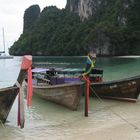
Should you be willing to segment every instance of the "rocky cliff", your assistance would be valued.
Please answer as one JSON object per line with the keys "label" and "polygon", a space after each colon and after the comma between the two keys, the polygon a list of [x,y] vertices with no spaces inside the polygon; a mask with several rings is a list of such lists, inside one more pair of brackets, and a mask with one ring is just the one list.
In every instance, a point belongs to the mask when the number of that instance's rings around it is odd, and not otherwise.
{"label": "rocky cliff", "polygon": [[120,7],[120,11],[118,13],[118,21],[122,22],[120,23],[125,23],[126,21],[125,13],[124,13],[127,8],[128,8],[131,3],[133,3],[133,0],[121,0],[119,3],[118,0],[67,0],[66,10],[67,8],[70,11],[78,14],[82,20],[87,19],[92,16],[98,15],[96,14],[101,10],[103,15],[103,12],[107,12],[106,6],[110,11],[108,12],[112,12],[116,9],[113,9],[112,4],[117,5]]}
{"label": "rocky cliff", "polygon": [[[137,9],[133,7],[137,7],[140,3],[138,0],[67,0],[67,2],[66,9],[79,15],[81,20],[83,21],[87,19],[92,19],[92,21],[94,20],[96,28],[94,34],[96,31],[96,39],[94,45],[91,45],[91,47],[96,47],[97,53],[101,55],[112,55],[121,54],[123,49],[125,48],[120,46],[124,44],[121,42],[121,38],[125,38],[125,36],[129,36],[129,26],[131,26],[131,21],[133,17],[138,21],[137,18],[138,20],[139,15],[133,15],[134,13],[136,14]],[[136,12],[132,13],[132,8]],[[114,42],[114,38],[119,41]],[[127,29],[127,35],[125,32],[126,27]],[[130,52],[125,51],[126,55]],[[112,44],[116,44],[114,48]],[[110,34],[107,33],[109,30]],[[120,32],[122,34],[119,36]],[[122,40],[122,41],[127,42],[123,40]],[[107,29],[108,31],[105,30]]]}
{"label": "rocky cliff", "polygon": [[23,32],[24,32],[33,26],[36,21],[40,15],[40,9],[39,5],[33,5],[31,6],[27,9],[25,10],[24,15],[24,25]]}
{"label": "rocky cliff", "polygon": [[67,0],[67,3],[66,8],[70,10],[72,12],[76,13],[80,16],[82,20],[86,18],[88,18],[93,15],[94,15],[97,9],[97,8],[99,1],[100,0]]}

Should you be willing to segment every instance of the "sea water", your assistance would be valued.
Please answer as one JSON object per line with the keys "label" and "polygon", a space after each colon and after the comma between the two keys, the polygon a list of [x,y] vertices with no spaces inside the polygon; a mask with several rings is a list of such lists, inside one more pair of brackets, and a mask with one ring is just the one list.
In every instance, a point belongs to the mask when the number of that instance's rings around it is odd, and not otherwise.
{"label": "sea water", "polygon": [[[79,107],[77,111],[72,111],[66,108],[61,106],[41,99],[35,96],[33,96],[32,106],[28,108],[25,106],[25,128],[21,129],[17,127],[17,99],[16,99],[8,117],[7,121],[4,125],[0,123],[0,140],[74,140],[72,139],[79,140],[117,140],[140,140],[140,97],[136,103],[132,103],[116,101],[112,100],[100,100],[97,98],[89,98],[89,116],[84,118],[84,98],[82,98]],[[104,69],[104,80],[115,80],[129,77],[134,76],[140,74],[140,58],[97,58],[96,62],[95,67]],[[85,57],[33,57],[33,65],[36,66],[46,67],[50,67],[71,68],[84,69],[85,65]],[[14,59],[0,60],[0,87],[12,86],[16,80],[20,69],[21,61],[21,57],[14,57]],[[25,92],[24,87],[22,92]],[[25,100],[24,98],[26,105],[26,97]]]}

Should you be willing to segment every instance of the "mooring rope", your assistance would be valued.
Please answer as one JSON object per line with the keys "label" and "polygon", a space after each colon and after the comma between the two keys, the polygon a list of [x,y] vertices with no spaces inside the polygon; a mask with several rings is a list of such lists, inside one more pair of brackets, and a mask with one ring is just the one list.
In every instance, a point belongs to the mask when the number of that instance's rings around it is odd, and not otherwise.
{"label": "mooring rope", "polygon": [[1,120],[0,121],[1,126],[5,129],[6,128]]}
{"label": "mooring rope", "polygon": [[[135,129],[138,129],[140,132],[140,128],[134,124],[130,122],[124,118],[120,115],[110,108],[108,108],[109,110],[121,119],[125,122],[131,126]],[[100,101],[101,102],[104,104],[105,104],[105,100],[104,102],[103,99],[101,99],[96,91],[90,86],[90,90],[91,89],[94,94],[95,92],[95,95]]]}

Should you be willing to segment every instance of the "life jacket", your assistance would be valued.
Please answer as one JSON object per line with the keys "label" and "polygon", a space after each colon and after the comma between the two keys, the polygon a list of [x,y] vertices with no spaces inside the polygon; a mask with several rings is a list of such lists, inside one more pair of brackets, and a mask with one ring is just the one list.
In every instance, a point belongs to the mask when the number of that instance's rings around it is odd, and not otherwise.
{"label": "life jacket", "polygon": [[90,65],[89,69],[82,74],[84,76],[89,74],[94,67],[94,63],[95,63],[90,57],[88,54],[86,63]]}

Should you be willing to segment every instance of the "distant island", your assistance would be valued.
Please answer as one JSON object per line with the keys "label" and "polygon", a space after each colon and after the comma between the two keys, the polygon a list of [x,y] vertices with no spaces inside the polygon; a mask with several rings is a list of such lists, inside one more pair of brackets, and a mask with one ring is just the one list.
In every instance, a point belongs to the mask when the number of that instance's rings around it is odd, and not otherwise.
{"label": "distant island", "polygon": [[40,56],[48,56],[52,55],[59,56],[86,55],[90,50],[95,50],[96,48],[96,53],[100,56],[128,55],[140,55],[140,0],[103,0],[98,1],[96,0],[67,0],[67,6],[63,9],[59,9],[54,6],[46,7],[41,11],[39,5],[33,5],[26,9],[24,15],[24,25],[23,32],[20,36],[18,40],[10,47],[9,51],[11,55],[19,55],[30,54]]}

